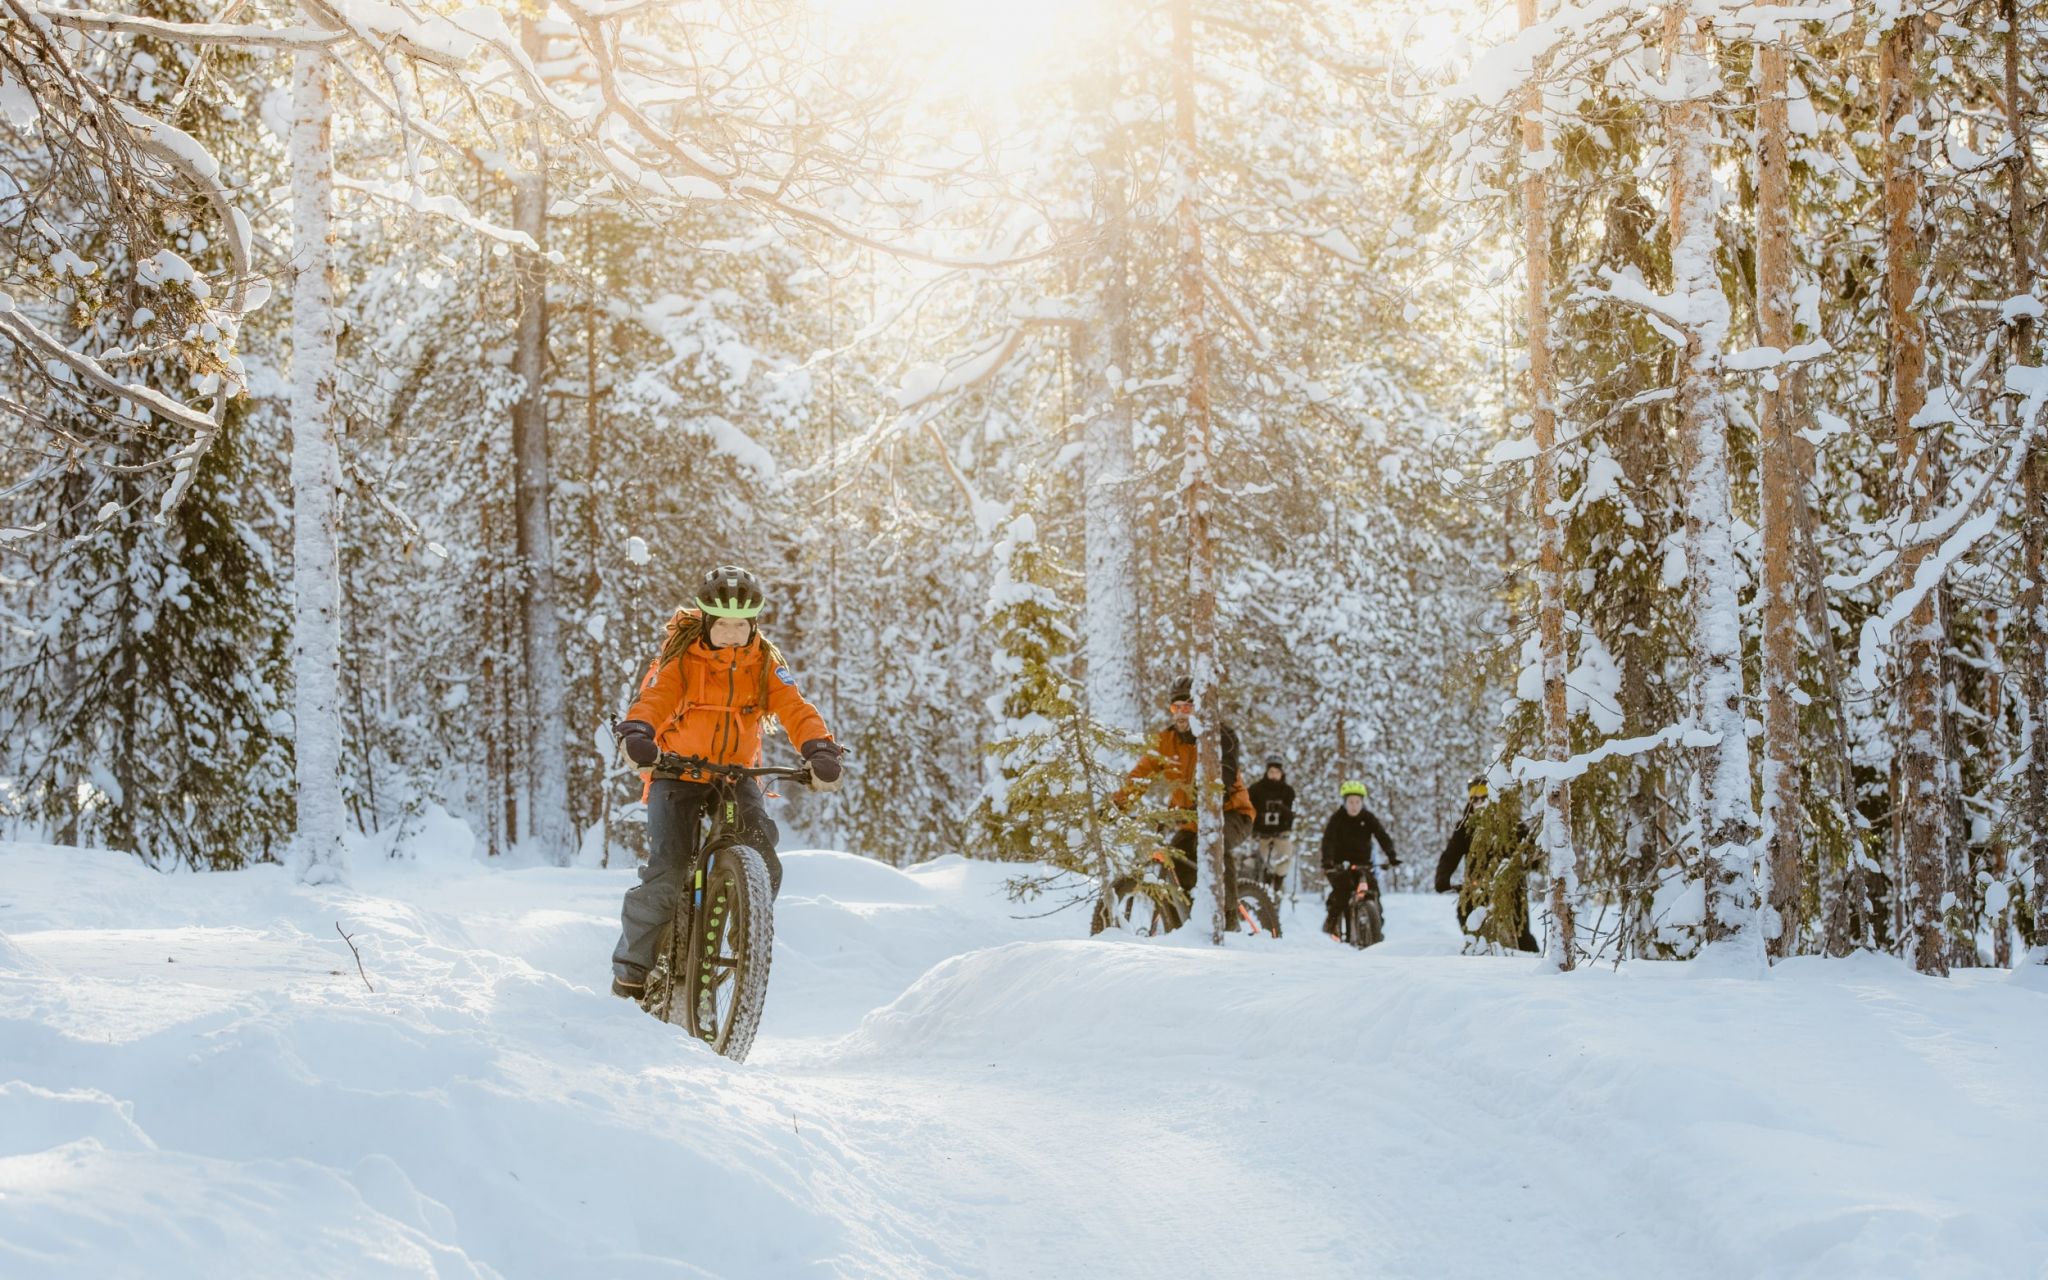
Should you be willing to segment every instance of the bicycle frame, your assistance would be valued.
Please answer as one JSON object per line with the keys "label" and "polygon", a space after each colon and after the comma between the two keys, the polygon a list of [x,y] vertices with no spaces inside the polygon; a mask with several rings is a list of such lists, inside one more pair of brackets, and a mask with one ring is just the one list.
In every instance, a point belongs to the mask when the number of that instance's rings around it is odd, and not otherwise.
{"label": "bicycle frame", "polygon": [[682,1025],[694,1036],[734,1060],[743,1060],[752,1043],[763,1006],[772,951],[774,875],[765,851],[740,814],[739,787],[749,778],[776,777],[811,783],[809,767],[722,765],[663,752],[647,770],[650,779],[696,783],[706,790],[696,808],[696,821],[678,835],[685,843],[676,868],[680,881],[670,922],[664,927],[656,965],[651,969],[641,1006],[663,1022]]}

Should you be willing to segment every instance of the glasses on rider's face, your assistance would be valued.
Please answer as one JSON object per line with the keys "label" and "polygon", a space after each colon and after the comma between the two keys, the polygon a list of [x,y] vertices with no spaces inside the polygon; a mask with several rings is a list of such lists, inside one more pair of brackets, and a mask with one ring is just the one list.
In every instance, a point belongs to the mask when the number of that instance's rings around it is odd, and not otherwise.
{"label": "glasses on rider's face", "polygon": [[1176,716],[1190,716],[1194,713],[1195,705],[1192,701],[1175,701],[1170,704],[1170,712]]}

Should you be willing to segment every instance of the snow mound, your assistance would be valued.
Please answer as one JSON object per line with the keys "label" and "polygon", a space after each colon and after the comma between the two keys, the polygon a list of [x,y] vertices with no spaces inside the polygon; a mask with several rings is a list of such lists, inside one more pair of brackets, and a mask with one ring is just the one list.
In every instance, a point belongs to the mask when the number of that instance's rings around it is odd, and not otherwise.
{"label": "snow mound", "polygon": [[902,904],[930,902],[934,892],[918,876],[901,871],[874,860],[836,851],[804,850],[781,853],[784,871],[783,898],[835,899],[850,902]]}

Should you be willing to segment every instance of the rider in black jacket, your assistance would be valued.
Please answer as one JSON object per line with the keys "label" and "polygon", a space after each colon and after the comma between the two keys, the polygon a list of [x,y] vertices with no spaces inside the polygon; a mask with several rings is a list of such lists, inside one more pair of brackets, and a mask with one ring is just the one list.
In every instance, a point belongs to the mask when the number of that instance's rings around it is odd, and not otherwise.
{"label": "rider in black jacket", "polygon": [[1345,780],[1339,789],[1344,802],[1327,822],[1321,841],[1321,862],[1330,886],[1323,931],[1334,935],[1338,929],[1339,916],[1363,877],[1377,889],[1377,879],[1373,870],[1372,847],[1375,840],[1383,851],[1388,867],[1399,865],[1392,841],[1377,817],[1364,807],[1364,783]]}
{"label": "rider in black jacket", "polygon": [[1251,784],[1248,790],[1254,813],[1253,825],[1254,851],[1260,871],[1269,887],[1278,892],[1283,890],[1293,865],[1294,852],[1295,790],[1285,779],[1284,761],[1278,756],[1268,756],[1264,776]]}

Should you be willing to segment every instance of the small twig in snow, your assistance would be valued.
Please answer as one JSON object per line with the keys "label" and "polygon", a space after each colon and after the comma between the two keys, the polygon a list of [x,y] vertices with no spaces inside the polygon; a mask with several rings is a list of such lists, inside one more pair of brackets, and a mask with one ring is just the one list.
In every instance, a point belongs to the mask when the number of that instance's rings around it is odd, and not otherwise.
{"label": "small twig in snow", "polygon": [[335,927],[337,932],[349,947],[357,963],[359,974],[364,982],[367,989],[374,993],[374,989],[364,971],[359,951],[352,940],[352,936],[344,932],[337,920]]}

